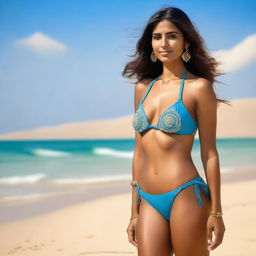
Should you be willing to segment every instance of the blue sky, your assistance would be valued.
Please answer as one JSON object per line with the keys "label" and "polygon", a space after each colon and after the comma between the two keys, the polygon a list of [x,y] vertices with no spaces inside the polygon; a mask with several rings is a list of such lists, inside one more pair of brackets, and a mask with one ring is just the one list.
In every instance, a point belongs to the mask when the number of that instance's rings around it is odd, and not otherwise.
{"label": "blue sky", "polygon": [[206,43],[208,50],[214,53],[219,53],[226,62],[225,66],[230,73],[216,79],[226,84],[217,87],[217,92],[220,97],[230,99],[256,97],[256,61],[255,43],[256,23],[255,17],[256,9],[256,1],[202,1],[193,0],[187,1],[135,0],[114,0],[110,1],[76,0],[32,0],[0,0],[0,133],[24,130],[72,122],[110,118],[115,118],[131,114],[133,110],[133,81],[121,77],[121,73],[125,64],[130,60],[128,56],[133,53],[137,41],[148,19],[154,12],[163,7],[174,6],[182,9],[188,14]]}

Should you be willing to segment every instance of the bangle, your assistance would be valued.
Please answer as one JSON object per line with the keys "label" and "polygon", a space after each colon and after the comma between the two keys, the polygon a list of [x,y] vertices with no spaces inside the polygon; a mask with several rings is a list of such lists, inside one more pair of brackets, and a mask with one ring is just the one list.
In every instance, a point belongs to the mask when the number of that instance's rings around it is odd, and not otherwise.
{"label": "bangle", "polygon": [[138,186],[138,182],[136,181],[131,181],[130,184],[132,187],[137,187]]}
{"label": "bangle", "polygon": [[138,218],[140,216],[134,216],[129,219],[131,220],[135,218]]}
{"label": "bangle", "polygon": [[214,216],[217,217],[222,217],[223,213],[221,212],[210,211],[209,213]]}

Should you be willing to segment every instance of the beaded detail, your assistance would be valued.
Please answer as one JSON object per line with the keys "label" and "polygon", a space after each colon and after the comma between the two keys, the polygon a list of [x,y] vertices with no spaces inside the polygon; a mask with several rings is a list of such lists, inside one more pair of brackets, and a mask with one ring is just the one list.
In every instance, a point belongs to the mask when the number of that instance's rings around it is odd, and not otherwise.
{"label": "beaded detail", "polygon": [[132,120],[132,124],[135,130],[141,132],[145,130],[148,126],[148,122],[146,117],[141,108],[139,108],[133,116]]}
{"label": "beaded detail", "polygon": [[141,133],[147,130],[152,128],[170,133],[179,134],[189,134],[194,135],[196,132],[198,126],[197,123],[191,116],[185,105],[183,103],[182,99],[182,95],[184,84],[186,73],[186,69],[183,74],[179,92],[178,99],[175,103],[170,106],[161,114],[159,119],[157,125],[151,125],[148,120],[143,106],[143,103],[154,83],[159,77],[155,78],[150,84],[144,96],[140,102],[138,106],[137,110],[133,116],[132,123],[135,131]]}
{"label": "beaded detail", "polygon": [[159,127],[161,127],[161,130],[164,131],[171,133],[177,132],[178,131],[182,129],[181,120],[180,116],[179,115],[175,110],[171,109],[166,109],[161,115],[157,125]]}

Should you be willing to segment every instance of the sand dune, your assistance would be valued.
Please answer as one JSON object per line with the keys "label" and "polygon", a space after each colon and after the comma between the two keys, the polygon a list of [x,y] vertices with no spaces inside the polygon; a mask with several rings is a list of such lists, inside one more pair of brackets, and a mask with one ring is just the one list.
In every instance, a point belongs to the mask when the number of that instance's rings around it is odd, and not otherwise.
{"label": "sand dune", "polygon": [[[39,139],[86,139],[109,138],[134,138],[134,132],[131,125],[132,115],[128,115],[120,118],[112,119],[70,123],[54,126],[43,127],[36,129],[24,131],[20,131],[2,134],[0,136],[0,140]],[[253,111],[256,110],[256,98],[247,98],[243,99],[231,100],[232,107],[225,104],[221,104],[218,109],[217,132],[217,137],[256,137],[256,116]]]}

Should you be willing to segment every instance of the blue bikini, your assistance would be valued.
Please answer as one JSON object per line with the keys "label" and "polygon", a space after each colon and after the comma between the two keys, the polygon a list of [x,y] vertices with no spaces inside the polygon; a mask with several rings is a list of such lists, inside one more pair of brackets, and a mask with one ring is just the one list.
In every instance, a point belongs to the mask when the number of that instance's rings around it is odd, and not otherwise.
{"label": "blue bikini", "polygon": [[208,186],[204,181],[200,175],[181,186],[175,189],[165,193],[159,194],[152,194],[145,192],[140,188],[139,183],[136,191],[138,195],[138,204],[139,206],[141,200],[140,195],[142,197],[152,206],[168,221],[170,221],[170,216],[173,203],[176,196],[185,188],[194,184],[194,189],[196,196],[197,197],[199,206],[202,207],[203,205],[201,197],[199,188],[201,187],[206,195],[210,198],[210,195]]}
{"label": "blue bikini", "polygon": [[[197,130],[198,126],[196,121],[192,118],[189,112],[183,103],[182,99],[182,95],[186,73],[186,69],[182,76],[182,80],[179,92],[178,100],[164,111],[161,115],[156,126],[150,124],[147,118],[143,105],[142,105],[154,83],[160,76],[159,76],[152,81],[147,90],[146,93],[140,102],[138,108],[133,117],[132,124],[136,132],[142,133],[147,130],[152,128],[166,132],[179,135],[184,134],[195,134]],[[139,206],[141,200],[140,197],[142,197],[152,206],[168,221],[170,221],[170,216],[173,203],[176,196],[185,188],[189,186],[194,185],[194,190],[200,207],[203,206],[199,188],[202,188],[205,194],[210,198],[209,188],[200,175],[175,189],[165,193],[159,194],[151,194],[144,191],[140,188],[139,184],[137,185],[138,203]]]}
{"label": "blue bikini", "polygon": [[156,126],[150,124],[147,118],[143,105],[143,103],[152,87],[154,83],[160,76],[154,79],[149,86],[144,96],[140,102],[138,108],[133,117],[132,122],[135,131],[142,133],[147,130],[151,128],[174,134],[195,134],[197,130],[197,123],[191,116],[189,112],[185,106],[182,100],[182,94],[184,86],[184,82],[186,74],[186,69],[182,76],[182,80],[179,92],[178,100],[173,104],[163,111]]}

